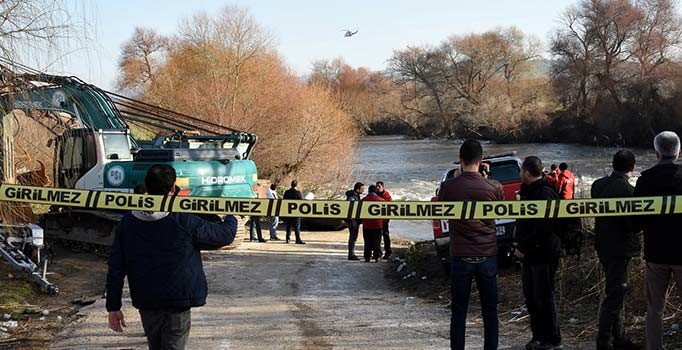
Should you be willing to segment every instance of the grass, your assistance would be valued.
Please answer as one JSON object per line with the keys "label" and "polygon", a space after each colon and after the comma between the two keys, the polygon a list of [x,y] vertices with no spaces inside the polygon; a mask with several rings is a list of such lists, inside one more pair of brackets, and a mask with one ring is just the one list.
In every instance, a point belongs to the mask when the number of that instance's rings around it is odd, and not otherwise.
{"label": "grass", "polygon": [[0,261],[0,312],[5,313],[18,313],[23,312],[28,302],[36,296],[36,291],[32,282],[25,279],[20,271],[14,269],[7,263],[3,261]]}

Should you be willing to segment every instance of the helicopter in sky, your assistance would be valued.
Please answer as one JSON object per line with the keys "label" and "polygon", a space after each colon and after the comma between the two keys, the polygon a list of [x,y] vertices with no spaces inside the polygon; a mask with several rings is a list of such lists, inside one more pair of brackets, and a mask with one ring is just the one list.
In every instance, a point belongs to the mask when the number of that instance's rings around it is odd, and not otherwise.
{"label": "helicopter in sky", "polygon": [[352,31],[347,29],[343,29],[341,30],[345,32],[344,34],[344,37],[351,37],[357,34],[358,32],[358,28],[355,28],[354,31]]}

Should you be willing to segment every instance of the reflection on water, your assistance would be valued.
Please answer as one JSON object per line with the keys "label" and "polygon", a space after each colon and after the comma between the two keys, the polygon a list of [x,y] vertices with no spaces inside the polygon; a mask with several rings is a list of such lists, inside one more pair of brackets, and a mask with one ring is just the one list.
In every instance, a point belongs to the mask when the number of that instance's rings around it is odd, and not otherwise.
{"label": "reflection on water", "polygon": [[[430,200],[434,193],[439,179],[458,157],[459,142],[448,140],[412,140],[397,136],[365,137],[360,141],[356,150],[354,169],[354,179],[368,184],[378,181],[383,181],[395,200]],[[484,144],[484,154],[496,154],[516,151],[521,158],[531,155],[539,156],[547,168],[553,163],[567,162],[571,171],[576,174],[577,190],[589,194],[589,187],[593,180],[606,175],[610,172],[612,156],[619,148],[597,147],[569,144],[520,144],[510,145]],[[431,238],[431,221],[395,221],[391,223],[392,231],[403,237],[415,240]],[[656,163],[653,149],[633,149],[638,161],[635,175]]]}

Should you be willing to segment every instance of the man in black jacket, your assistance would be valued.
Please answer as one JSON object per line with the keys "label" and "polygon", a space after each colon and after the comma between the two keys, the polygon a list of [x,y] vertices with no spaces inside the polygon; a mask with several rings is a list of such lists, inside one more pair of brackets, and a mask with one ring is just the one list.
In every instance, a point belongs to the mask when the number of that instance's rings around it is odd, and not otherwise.
{"label": "man in black jacket", "polygon": [[[605,290],[606,295],[600,308],[599,325],[597,340],[597,350],[608,350],[612,348],[610,342],[613,337],[613,349],[634,349],[639,348],[626,338],[623,322],[623,306],[627,283],[627,272],[630,259],[640,255],[641,247],[639,229],[630,215],[617,217],[596,217],[595,222],[595,248],[604,271],[606,283]],[[619,198],[632,197],[635,188],[628,181],[634,170],[636,159],[634,154],[627,150],[620,150],[613,156],[613,173],[594,182],[591,189],[591,198]]]}
{"label": "man in black jacket", "polygon": [[[285,223],[286,231],[286,243],[290,243],[291,230],[293,229],[295,232],[296,244],[306,244],[301,238],[300,230],[301,226],[301,218],[296,218],[288,217],[284,219]],[[283,199],[294,200],[303,200],[303,196],[300,190],[297,189],[298,184],[296,180],[291,181],[291,188],[284,192]]]}
{"label": "man in black jacket", "polygon": [[[207,295],[207,285],[199,249],[219,248],[233,242],[236,232],[236,219],[228,215],[222,224],[211,223],[189,214],[154,212],[131,212],[124,216],[117,228],[108,264],[106,306],[109,316],[109,328],[120,333],[126,325],[121,311],[121,302],[124,279],[127,276],[133,306],[138,309],[150,349],[184,349],[189,334],[191,321],[190,308],[205,305]],[[154,195],[170,195],[175,188],[176,173],[169,165],[154,165],[147,172],[145,183],[147,193]]]}
{"label": "man in black jacket", "polygon": [[[540,350],[551,349],[561,349],[561,338],[555,294],[555,277],[561,253],[561,245],[559,237],[555,234],[556,226],[554,220],[546,219],[518,219],[516,226],[516,256],[523,260],[522,282],[526,304],[530,317],[532,340],[526,345],[526,349]],[[520,194],[522,200],[559,200],[559,195],[554,186],[543,177],[544,166],[538,157],[531,156],[524,159],[522,166],[522,186]]]}
{"label": "man in black jacket", "polygon": [[[360,220],[354,219],[347,219],[346,222],[348,226],[349,231],[348,252],[348,260],[352,260],[357,261],[361,259],[355,255],[354,251],[356,243],[358,237],[359,229],[361,223]],[[349,190],[345,193],[347,201],[354,201],[358,202],[361,200],[361,196],[364,192],[364,184],[360,182],[356,182],[352,190]]]}
{"label": "man in black jacket", "polygon": [[[646,262],[647,307],[646,328],[646,334],[647,350],[662,350],[662,315],[666,300],[666,294],[671,276],[676,280],[678,291],[682,292],[682,255],[679,250],[682,245],[682,237],[679,233],[679,229],[682,225],[682,215],[663,215],[642,217],[638,220],[642,226],[644,238],[644,258]],[[655,196],[682,195],[682,169],[676,163],[680,150],[680,138],[673,132],[666,131],[657,135],[654,140],[654,145],[657,157],[659,161],[657,165],[643,172],[639,178],[635,187],[634,196]]]}

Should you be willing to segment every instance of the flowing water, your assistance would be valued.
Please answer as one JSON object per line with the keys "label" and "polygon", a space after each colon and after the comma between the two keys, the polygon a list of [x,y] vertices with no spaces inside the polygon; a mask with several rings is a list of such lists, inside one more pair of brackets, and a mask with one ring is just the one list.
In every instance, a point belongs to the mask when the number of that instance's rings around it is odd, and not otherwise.
{"label": "flowing water", "polygon": [[[460,142],[451,140],[412,140],[397,136],[364,137],[357,146],[353,173],[354,180],[369,184],[378,181],[383,181],[395,200],[414,200],[429,201],[434,194],[439,180],[446,170],[452,167],[452,163],[457,159]],[[589,195],[589,187],[594,180],[610,173],[612,156],[619,148],[589,146],[570,144],[483,144],[485,154],[496,154],[516,151],[519,157],[534,155],[540,157],[547,168],[553,163],[567,162],[570,170],[575,173],[577,186],[576,191],[580,197]],[[431,221],[391,221],[391,231],[407,239],[420,240],[432,238]],[[639,172],[653,165],[656,161],[653,149],[632,149],[637,157],[637,163],[634,181]]]}

